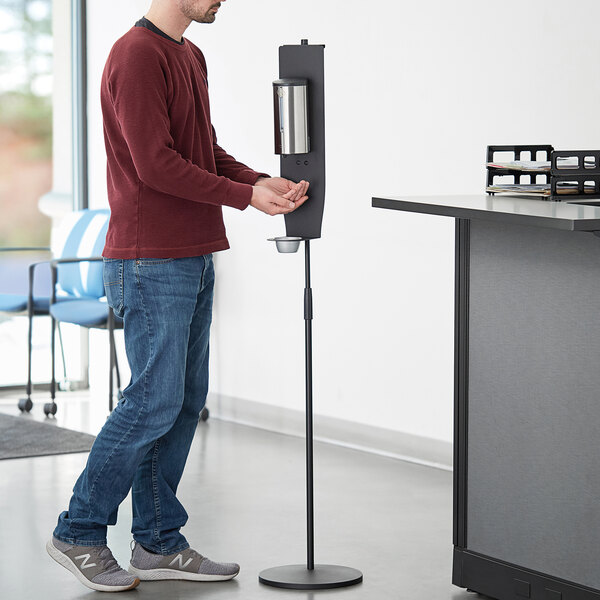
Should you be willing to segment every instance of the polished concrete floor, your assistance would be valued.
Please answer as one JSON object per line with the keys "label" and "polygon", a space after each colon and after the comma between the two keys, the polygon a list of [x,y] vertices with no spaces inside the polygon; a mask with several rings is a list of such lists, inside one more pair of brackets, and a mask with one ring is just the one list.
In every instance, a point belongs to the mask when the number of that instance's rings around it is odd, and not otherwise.
{"label": "polished concrete floor", "polygon": [[[451,586],[452,522],[452,475],[448,472],[321,443],[315,444],[315,562],[352,566],[364,572],[364,582],[354,587],[313,592],[283,590],[260,585],[257,578],[262,569],[283,564],[301,563],[306,560],[305,523],[304,450],[303,440],[213,419],[199,425],[180,488],[180,497],[191,517],[183,531],[194,548],[216,560],[240,562],[242,569],[236,580],[220,583],[144,582],[134,591],[121,593],[130,598],[237,600],[337,597],[344,600],[377,600],[406,598],[413,600],[468,600],[477,596]],[[83,586],[71,574],[51,560],[44,549],[59,512],[67,507],[71,489],[86,461],[85,453],[0,461],[0,598],[4,600],[70,600],[99,595]],[[104,402],[64,395],[55,423],[95,434],[105,416]],[[109,544],[120,565],[127,567],[129,555],[131,508],[129,497],[121,506],[117,525],[109,529]],[[0,411],[18,414],[13,398],[0,398]],[[44,419],[40,400],[27,418]]]}

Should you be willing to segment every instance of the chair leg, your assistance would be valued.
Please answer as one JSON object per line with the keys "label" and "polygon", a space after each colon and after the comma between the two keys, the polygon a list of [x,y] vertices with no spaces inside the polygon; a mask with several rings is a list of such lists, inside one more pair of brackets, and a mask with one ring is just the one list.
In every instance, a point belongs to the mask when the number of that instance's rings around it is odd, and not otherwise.
{"label": "chair leg", "polygon": [[[66,362],[65,357],[63,340],[59,321],[56,324],[58,332],[61,354],[63,369],[63,381],[68,383],[67,379]],[[66,385],[66,390],[70,388],[70,385]],[[65,388],[62,388],[59,384],[59,388],[64,390]]]}
{"label": "chair leg", "polygon": [[32,409],[33,405],[31,398],[32,390],[32,337],[33,315],[33,311],[31,301],[28,305],[28,368],[26,390],[26,398],[21,398],[18,402],[18,408],[23,412],[28,412]]}
{"label": "chair leg", "polygon": [[55,335],[56,323],[55,318],[51,317],[51,375],[51,382],[50,387],[51,399],[54,404],[56,392],[55,365]]}
{"label": "chair leg", "polygon": [[28,315],[28,377],[27,381],[26,392],[27,398],[30,398],[32,393],[32,338],[33,316],[31,309],[30,308]]}
{"label": "chair leg", "polygon": [[55,368],[55,337],[56,323],[55,319],[51,316],[51,348],[52,362],[51,366],[52,370],[52,375],[50,387],[51,397],[51,403],[45,403],[43,409],[46,416],[55,415],[57,411],[57,406],[55,402],[56,389]]}

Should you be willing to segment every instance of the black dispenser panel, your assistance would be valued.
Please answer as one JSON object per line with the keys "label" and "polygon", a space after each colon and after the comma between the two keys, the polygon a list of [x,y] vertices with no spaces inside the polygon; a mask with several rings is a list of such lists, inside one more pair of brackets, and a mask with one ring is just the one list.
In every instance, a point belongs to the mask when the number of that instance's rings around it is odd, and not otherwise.
{"label": "black dispenser panel", "polygon": [[288,45],[279,47],[279,78],[301,78],[307,80],[308,94],[308,110],[309,152],[305,154],[282,155],[280,172],[282,177],[295,181],[306,180],[310,182],[308,193],[309,198],[305,204],[295,211],[285,216],[286,235],[313,239],[321,237],[321,228],[323,215],[325,194],[325,144],[324,91],[324,45],[310,45],[304,41],[299,45]]}

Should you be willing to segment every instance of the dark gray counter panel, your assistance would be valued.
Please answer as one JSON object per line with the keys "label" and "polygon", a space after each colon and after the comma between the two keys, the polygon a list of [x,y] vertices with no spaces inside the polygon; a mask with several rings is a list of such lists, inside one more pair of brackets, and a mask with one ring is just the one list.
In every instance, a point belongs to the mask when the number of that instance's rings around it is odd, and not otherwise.
{"label": "dark gray counter panel", "polygon": [[600,590],[600,238],[586,233],[575,233],[544,228],[472,220],[470,226],[468,429],[467,464],[467,524],[466,547],[473,552]]}
{"label": "dark gray counter panel", "polygon": [[481,194],[477,196],[453,196],[372,198],[373,207],[452,217],[456,219],[455,272],[454,556],[452,582],[498,600],[600,600],[600,236],[600,206]]}

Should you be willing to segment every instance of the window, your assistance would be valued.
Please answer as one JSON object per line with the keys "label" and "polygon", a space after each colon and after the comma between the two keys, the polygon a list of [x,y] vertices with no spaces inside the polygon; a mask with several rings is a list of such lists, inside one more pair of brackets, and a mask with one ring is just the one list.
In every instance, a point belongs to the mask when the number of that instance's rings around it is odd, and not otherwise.
{"label": "window", "polygon": [[0,246],[48,246],[50,239],[51,220],[38,209],[38,200],[52,188],[52,94],[53,72],[52,0],[0,0],[0,212],[7,217],[0,220]]}
{"label": "window", "polygon": [[[0,215],[0,247],[49,246],[52,222],[51,217],[58,217],[73,206],[72,128],[71,76],[71,0],[0,0]],[[24,386],[27,376],[27,319],[20,317],[11,319],[0,314],[0,350],[3,360],[0,376],[0,387]],[[50,320],[46,317],[33,319],[33,382],[46,383],[50,380]],[[36,258],[30,253],[17,255],[11,253],[0,257],[0,292],[27,293],[26,266]],[[63,328],[63,338],[72,358],[67,366],[70,379],[79,379],[79,332]],[[39,270],[36,280],[40,285],[39,293],[47,296],[49,289],[49,270]],[[62,364],[59,357],[57,364],[57,379],[61,379]]]}

